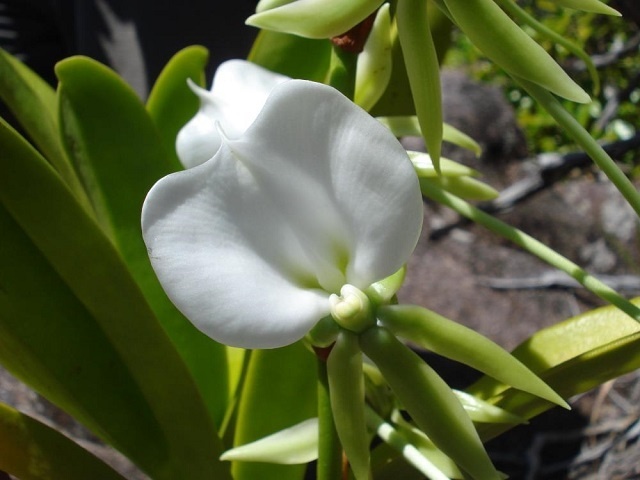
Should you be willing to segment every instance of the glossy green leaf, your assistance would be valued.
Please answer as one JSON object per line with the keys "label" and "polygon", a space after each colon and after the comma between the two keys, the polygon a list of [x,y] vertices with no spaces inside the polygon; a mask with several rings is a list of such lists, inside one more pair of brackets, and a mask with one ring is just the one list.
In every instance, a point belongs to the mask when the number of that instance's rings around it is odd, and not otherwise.
{"label": "glossy green leaf", "polygon": [[5,51],[0,48],[0,97],[4,101],[35,144],[49,162],[53,165],[81,203],[87,200],[77,176],[71,164],[68,159],[61,143],[58,127],[56,95],[51,86],[25,65]]}
{"label": "glossy green leaf", "polygon": [[[513,356],[520,360],[566,398],[581,393],[602,383],[634,370],[640,367],[640,324],[613,306],[608,306],[592,310],[545,329],[539,331],[513,351]],[[466,390],[470,393],[488,400],[519,415],[529,418],[549,408],[550,405],[520,392],[513,391],[503,384],[488,377],[484,377]],[[495,432],[501,430],[495,427],[484,429],[488,432]],[[640,303],[636,298],[635,304]]]}
{"label": "glossy green leaf", "polygon": [[[89,426],[112,443],[156,479],[192,479],[227,478],[227,467],[214,459],[221,446],[211,420],[189,373],[112,244],[77,202],[57,174],[35,150],[6,124],[0,122],[0,201],[7,212],[4,222],[10,225],[9,216],[14,220],[11,248],[18,250],[13,264],[9,253],[5,253],[6,270],[13,276],[2,277],[3,305],[7,307],[2,326],[9,334],[0,336],[11,347],[10,362],[25,382],[48,387],[45,393],[75,407],[73,413],[83,420],[90,419]],[[45,378],[49,369],[56,370],[62,366],[53,380]],[[22,260],[30,269],[21,273]],[[102,376],[93,372],[92,367],[103,370]],[[114,397],[114,407],[104,404]],[[52,323],[60,317],[67,323]]]}
{"label": "glossy green leaf", "polygon": [[406,305],[394,305],[378,309],[378,318],[392,333],[440,355],[465,364],[518,389],[532,393],[560,405],[566,406],[566,402],[524,365],[496,343],[471,329],[422,307]]}
{"label": "glossy green leaf", "polygon": [[0,469],[23,480],[85,480],[89,477],[93,480],[124,480],[124,478],[100,460],[58,432],[38,421],[6,405],[0,403]]}
{"label": "glossy green leaf", "polygon": [[174,166],[179,163],[175,147],[175,143],[178,132],[196,113],[199,107],[199,100],[187,85],[187,78],[204,88],[205,80],[204,69],[208,60],[209,54],[206,48],[199,46],[190,46],[180,51],[174,55],[164,68],[153,86],[146,104],[147,111],[159,131],[161,140],[167,151],[172,157]]}
{"label": "glossy green leaf", "polygon": [[221,456],[221,460],[230,461],[264,462],[287,465],[308,463],[318,458],[318,418],[311,418],[292,426],[250,443],[228,450]]}
{"label": "glossy green leaf", "polygon": [[369,480],[369,439],[366,426],[364,408],[365,394],[362,361],[362,353],[358,344],[357,336],[351,332],[342,329],[332,349],[327,361],[327,366],[330,398],[334,421],[339,438],[356,480]]}
{"label": "glossy green leaf", "polygon": [[323,83],[328,74],[332,47],[330,41],[325,39],[321,40],[309,39],[288,34],[264,30],[258,34],[247,59],[270,70],[293,78],[310,80]]}
{"label": "glossy green leaf", "polygon": [[431,34],[427,8],[427,0],[404,0],[398,3],[396,12],[398,33],[410,86],[421,131],[436,170],[439,171],[439,164],[443,131],[442,105],[439,70],[439,64],[435,47]]}
{"label": "glossy green leaf", "polygon": [[86,185],[104,230],[112,239],[156,316],[176,346],[195,379],[216,424],[220,425],[226,408],[227,386],[226,354],[224,348],[201,333],[174,307],[165,294],[151,266],[141,232],[140,214],[144,198],[153,184],[162,177],[183,168],[176,160],[167,154],[153,122],[133,90],[111,70],[95,61],[82,57],[75,57],[60,62],[55,69],[61,83],[59,89],[61,121],[66,146]]}
{"label": "glossy green leaf", "polygon": [[501,480],[500,476],[493,466],[471,421],[459,401],[445,382],[418,356],[381,326],[370,329],[360,336],[360,344],[363,351],[378,367],[387,381],[414,421],[443,452],[474,478],[482,480]]}
{"label": "glossy green leaf", "polygon": [[590,101],[589,95],[570,78],[545,50],[533,40],[514,22],[500,8],[493,0],[443,0],[454,20],[475,46],[497,64],[511,74],[537,84],[557,95],[579,103],[586,103]]}
{"label": "glossy green leaf", "polygon": [[[302,421],[317,416],[316,405],[316,368],[314,356],[299,342],[283,348],[253,351],[239,406],[234,444],[236,446],[247,444]],[[304,477],[305,465],[278,465],[262,463],[234,462],[232,470],[234,480],[300,480]]]}
{"label": "glossy green leaf", "polygon": [[518,424],[526,423],[525,419],[489,403],[479,398],[462,391],[453,390],[473,422],[482,423],[501,423],[517,425]]}

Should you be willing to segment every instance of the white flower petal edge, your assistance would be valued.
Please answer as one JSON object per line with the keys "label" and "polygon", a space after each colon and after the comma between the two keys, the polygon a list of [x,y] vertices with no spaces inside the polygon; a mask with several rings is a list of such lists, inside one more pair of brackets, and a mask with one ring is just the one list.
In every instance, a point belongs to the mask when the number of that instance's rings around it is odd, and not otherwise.
{"label": "white flower petal edge", "polygon": [[154,269],[171,300],[200,330],[221,343],[247,348],[271,348],[287,345],[303,337],[320,319],[330,313],[330,294],[339,293],[345,283],[363,289],[397,271],[408,259],[417,242],[422,222],[422,201],[418,181],[406,152],[390,132],[333,88],[307,81],[291,80],[275,87],[264,108],[249,129],[239,139],[225,139],[213,158],[200,166],[162,178],[149,192],[142,211],[143,233]]}
{"label": "white flower petal edge", "polygon": [[207,161],[216,153],[221,143],[220,134],[216,126],[217,122],[228,137],[234,138],[242,134],[256,118],[273,88],[278,84],[290,78],[273,72],[245,60],[230,60],[221,64],[216,71],[210,92],[189,81],[190,88],[200,98],[200,107],[198,112],[180,131],[176,140],[176,151],[181,162],[185,168],[191,168]]}

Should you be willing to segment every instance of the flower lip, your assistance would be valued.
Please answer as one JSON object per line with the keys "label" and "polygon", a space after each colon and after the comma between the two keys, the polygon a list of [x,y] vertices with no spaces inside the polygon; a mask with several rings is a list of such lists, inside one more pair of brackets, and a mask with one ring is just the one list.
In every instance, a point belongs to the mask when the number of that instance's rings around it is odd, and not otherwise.
{"label": "flower lip", "polygon": [[255,121],[240,137],[223,141],[213,159],[199,166],[161,179],[150,191],[144,205],[142,217],[144,239],[150,249],[152,265],[171,300],[199,329],[221,343],[248,348],[268,348],[286,345],[303,337],[319,320],[331,312],[329,297],[348,283],[361,290],[395,272],[405,263],[417,242],[422,220],[422,201],[417,179],[406,153],[393,134],[333,88],[307,81],[291,80],[276,86]]}

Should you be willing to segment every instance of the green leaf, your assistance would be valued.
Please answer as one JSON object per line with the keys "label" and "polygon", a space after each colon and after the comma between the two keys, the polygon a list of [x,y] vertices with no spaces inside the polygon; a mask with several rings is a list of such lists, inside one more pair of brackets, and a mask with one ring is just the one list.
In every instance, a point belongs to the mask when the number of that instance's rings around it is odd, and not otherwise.
{"label": "green leaf", "polygon": [[228,450],[221,456],[221,460],[228,461],[239,461],[262,462],[281,464],[305,464],[318,459],[318,418],[311,418],[292,426],[250,443]]}
{"label": "green leaf", "polygon": [[88,58],[75,57],[60,62],[55,69],[61,83],[59,89],[61,124],[67,149],[82,176],[105,233],[112,239],[152,309],[187,364],[217,425],[221,424],[226,407],[227,395],[227,374],[225,349],[195,328],[175,307],[166,296],[151,266],[141,232],[140,213],[145,196],[154,183],[162,177],[182,168],[164,149],[156,128],[144,107],[132,89],[110,69]]}
{"label": "green leaf", "polygon": [[[4,271],[11,273],[2,277],[3,333],[0,337],[11,350],[0,349],[23,380],[45,388],[51,398],[73,406],[73,413],[83,420],[90,419],[88,426],[112,443],[155,479],[190,479],[228,478],[227,468],[214,457],[222,449],[211,420],[187,369],[155,317],[118,253],[50,166],[31,146],[6,124],[0,122],[0,202],[5,210],[3,235],[11,235],[11,241],[3,246]],[[105,404],[114,398],[113,407]]]}
{"label": "green leaf", "polygon": [[246,24],[263,29],[272,30],[294,34],[303,37],[318,39],[323,39],[341,35],[364,20],[380,6],[382,0],[352,0],[348,2],[341,0],[299,0],[278,7],[260,11],[247,19]]}
{"label": "green leaf", "polygon": [[[314,356],[299,342],[283,348],[253,351],[239,407],[234,445],[244,445],[305,420],[317,416],[316,407],[316,372]],[[234,462],[232,470],[234,480],[300,480],[304,477],[305,465],[278,465],[263,463]]]}
{"label": "green leaf", "polygon": [[621,16],[621,14],[616,10],[598,0],[553,0],[553,2],[561,6],[573,9],[601,14],[617,16]]}
{"label": "green leaf", "polygon": [[[566,398],[581,393],[609,380],[634,370],[640,367],[640,324],[613,306],[608,306],[592,310],[545,329],[539,331],[515,349],[512,354],[535,372],[547,383]],[[548,409],[550,405],[526,394],[509,389],[506,385],[488,377],[484,377],[466,390],[470,393],[526,418],[530,418]],[[483,435],[488,439],[505,429],[494,426],[483,426]],[[638,304],[640,300],[636,299],[633,303]]]}
{"label": "green leaf", "polygon": [[434,443],[440,449],[473,477],[482,480],[501,480],[500,476],[493,466],[471,421],[459,401],[445,382],[418,356],[398,340],[383,327],[376,327],[370,329],[360,336],[360,344],[363,351],[378,367],[394,392],[414,421]]}
{"label": "green leaf", "polygon": [[471,200],[487,201],[495,199],[499,196],[499,192],[489,185],[471,177],[467,176],[443,176],[436,178],[420,178],[421,192],[431,188],[433,184],[437,184],[442,189],[464,199]]}
{"label": "green leaf", "polygon": [[191,91],[187,84],[187,79],[190,79],[200,86],[204,87],[205,81],[204,69],[208,60],[209,54],[206,48],[199,46],[190,46],[180,51],[174,55],[164,68],[153,86],[146,105],[147,111],[158,129],[162,141],[167,151],[171,156],[175,165],[179,162],[175,148],[175,143],[178,132],[198,111],[199,103],[197,96]]}
{"label": "green leaf", "polygon": [[567,406],[566,402],[559,396],[524,365],[496,343],[473,330],[423,307],[403,305],[394,305],[378,309],[378,318],[392,333],[440,355],[465,364],[514,387],[531,393],[563,406]]}
{"label": "green leaf", "polygon": [[431,33],[426,0],[403,0],[397,4],[397,13],[398,33],[410,86],[421,131],[436,170],[440,172],[439,165],[443,132],[442,106],[438,59]]}
{"label": "green leaf", "polygon": [[62,479],[69,480],[85,480],[89,477],[93,480],[124,480],[124,478],[100,460],[58,432],[38,421],[6,405],[0,404],[0,469],[24,480]]}
{"label": "green leaf", "polygon": [[362,360],[362,356],[356,334],[342,329],[327,359],[327,368],[331,406],[336,429],[341,443],[354,475],[357,480],[368,480],[370,474],[369,457],[369,437],[367,432],[364,409],[365,396]]}
{"label": "green leaf", "polygon": [[0,97],[7,105],[35,144],[49,162],[53,165],[70,188],[81,202],[88,202],[77,176],[62,146],[58,128],[56,96],[51,86],[25,65],[5,51],[0,48]]}
{"label": "green leaf", "polygon": [[497,64],[511,74],[537,84],[557,95],[579,103],[586,103],[590,101],[589,95],[570,78],[545,50],[533,40],[495,4],[494,0],[443,0],[454,20],[475,46]]}
{"label": "green leaf", "polygon": [[323,82],[327,76],[329,68],[332,48],[330,41],[326,39],[322,40],[308,39],[289,34],[263,30],[258,35],[247,59],[270,70],[293,78],[310,80],[318,82]]}

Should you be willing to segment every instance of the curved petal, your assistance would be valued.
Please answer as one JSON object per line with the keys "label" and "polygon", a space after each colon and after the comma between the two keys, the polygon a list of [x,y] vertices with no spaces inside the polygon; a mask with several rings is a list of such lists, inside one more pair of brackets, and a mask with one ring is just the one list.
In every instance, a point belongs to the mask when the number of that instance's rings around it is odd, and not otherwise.
{"label": "curved petal", "polygon": [[226,135],[232,138],[239,136],[249,127],[260,111],[274,86],[288,79],[288,77],[272,72],[260,66],[244,60],[231,60],[221,64],[216,71],[210,92],[189,81],[189,86],[200,99],[200,110],[179,132],[176,141],[176,149],[180,160],[186,168],[191,168],[204,162],[212,157],[220,147],[221,139],[215,123],[219,123]]}
{"label": "curved petal", "polygon": [[389,131],[331,87],[306,81],[293,80],[275,87],[261,114],[240,139],[225,139],[214,157],[200,166],[165,177],[154,186],[145,201],[142,216],[144,236],[155,271],[172,301],[198,328],[222,343],[248,348],[266,348],[286,345],[302,337],[318,320],[329,313],[329,293],[337,293],[346,282],[362,288],[395,272],[405,263],[415,245],[422,222],[422,205],[418,182],[407,154]]}
{"label": "curved petal", "polygon": [[[333,88],[308,81],[293,80],[275,88],[260,115],[242,138],[229,142],[229,146],[251,171],[254,178],[292,224],[317,275],[319,284],[327,291],[337,294],[343,284],[348,283],[361,289],[396,272],[408,259],[416,244],[422,225],[423,206],[417,178],[407,154],[393,135],[374,119]],[[264,145],[277,145],[278,154],[267,159]],[[344,277],[323,269],[338,266]]]}

